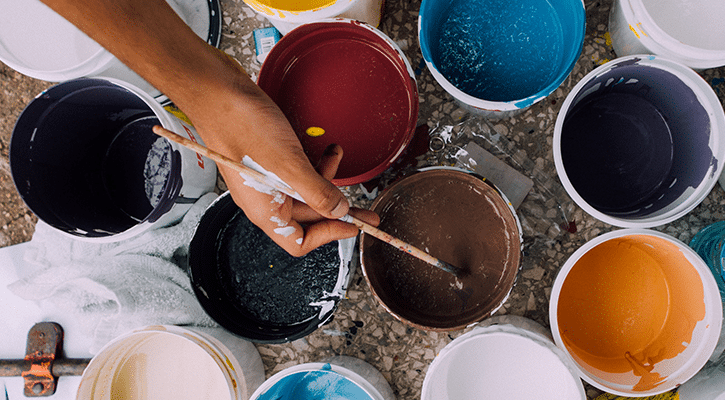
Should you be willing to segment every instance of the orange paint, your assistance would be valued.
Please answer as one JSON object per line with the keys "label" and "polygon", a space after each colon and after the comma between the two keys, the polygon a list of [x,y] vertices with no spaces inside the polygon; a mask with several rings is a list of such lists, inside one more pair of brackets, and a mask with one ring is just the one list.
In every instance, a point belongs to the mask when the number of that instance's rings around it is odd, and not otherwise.
{"label": "orange paint", "polygon": [[691,340],[696,323],[705,318],[704,288],[698,272],[675,245],[663,239],[646,235],[629,235],[604,242],[589,250],[576,262],[563,283],[558,304],[557,317],[560,334],[570,353],[591,373],[633,373],[641,378],[633,389],[637,391],[649,390],[660,384],[667,376],[652,372],[658,362],[675,357],[686,349]]}

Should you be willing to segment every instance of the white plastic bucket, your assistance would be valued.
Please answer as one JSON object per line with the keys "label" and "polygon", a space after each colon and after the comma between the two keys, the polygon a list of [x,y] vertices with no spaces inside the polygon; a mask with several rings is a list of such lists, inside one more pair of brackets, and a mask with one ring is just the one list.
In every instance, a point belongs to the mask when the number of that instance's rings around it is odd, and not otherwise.
{"label": "white plastic bucket", "polygon": [[77,394],[77,400],[119,400],[123,399],[152,400],[174,399],[247,400],[249,396],[264,380],[264,369],[261,358],[254,345],[230,334],[220,328],[195,328],[172,326],[149,326],[123,335],[104,346],[84,370]]}
{"label": "white plastic bucket", "polygon": [[555,346],[548,332],[541,325],[524,317],[504,315],[493,317],[479,324],[471,331],[457,338],[447,345],[436,357],[429,367],[423,383],[421,400],[476,400],[482,398],[516,400],[543,399],[572,400],[586,400],[584,389],[574,366],[559,348]]}
{"label": "white plastic bucket", "polygon": [[387,381],[381,373],[365,361],[356,358],[344,356],[335,356],[325,362],[300,364],[286,369],[274,375],[266,381],[255,391],[249,400],[273,400],[326,399],[384,400],[395,400],[394,394]]}
{"label": "white plastic bucket", "polygon": [[719,0],[615,0],[610,13],[609,28],[613,46],[617,56],[622,56],[645,53],[659,55],[673,60],[695,69],[713,68],[725,65],[725,27],[722,23],[722,18],[725,13],[725,2]]}
{"label": "white plastic bucket", "polygon": [[167,129],[192,140],[202,142],[193,127],[170,113],[149,95],[128,83],[108,78],[82,78],[57,84],[40,94],[26,106],[17,121],[12,134],[9,153],[11,171],[16,188],[29,208],[42,220],[70,237],[99,242],[111,242],[127,239],[155,227],[161,227],[178,221],[199,197],[213,190],[216,184],[217,169],[213,161],[184,147],[156,136],[150,129],[152,125],[159,124]]}
{"label": "white plastic bucket", "polygon": [[[161,101],[166,101],[164,96],[119,60],[73,25],[38,0],[13,0],[4,2],[0,8],[0,60],[18,72],[34,78],[52,82],[60,82],[81,77],[106,76],[120,79],[140,88]],[[216,47],[220,41],[221,15],[218,0],[168,0],[168,3],[185,22],[203,39]]]}
{"label": "white plastic bucket", "polygon": [[722,326],[722,308],[720,295],[715,281],[705,262],[685,244],[666,234],[647,229],[623,229],[604,234],[591,240],[575,251],[560,270],[552,288],[549,315],[554,341],[574,362],[582,378],[593,386],[613,394],[635,397],[656,395],[670,390],[686,382],[705,365],[717,345]]}
{"label": "white plastic bucket", "polygon": [[378,28],[381,19],[384,0],[309,0],[299,1],[277,0],[245,0],[246,4],[265,17],[284,35],[300,25],[306,23],[314,22],[337,17],[361,21]]}
{"label": "white plastic bucket", "polygon": [[553,152],[557,173],[566,191],[583,210],[599,220],[618,227],[647,228],[666,224],[685,215],[697,206],[710,193],[722,172],[725,159],[725,114],[718,98],[709,84],[690,68],[676,62],[654,55],[634,55],[615,59],[591,71],[568,94],[557,117],[553,139]]}

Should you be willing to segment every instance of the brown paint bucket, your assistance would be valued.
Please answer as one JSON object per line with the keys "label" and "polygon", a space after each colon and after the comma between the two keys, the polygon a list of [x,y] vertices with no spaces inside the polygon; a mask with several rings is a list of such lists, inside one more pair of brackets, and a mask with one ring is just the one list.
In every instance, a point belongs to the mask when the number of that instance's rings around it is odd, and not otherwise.
{"label": "brown paint bucket", "polygon": [[520,224],[514,210],[500,191],[477,175],[454,168],[433,168],[420,171],[395,183],[376,199],[371,208],[380,215],[381,221],[379,228],[447,262],[471,272],[459,278],[440,270],[366,234],[362,235],[360,247],[363,273],[375,297],[392,315],[403,322],[420,329],[444,331],[460,329],[492,315],[506,300],[514,284],[520,267],[522,238]]}

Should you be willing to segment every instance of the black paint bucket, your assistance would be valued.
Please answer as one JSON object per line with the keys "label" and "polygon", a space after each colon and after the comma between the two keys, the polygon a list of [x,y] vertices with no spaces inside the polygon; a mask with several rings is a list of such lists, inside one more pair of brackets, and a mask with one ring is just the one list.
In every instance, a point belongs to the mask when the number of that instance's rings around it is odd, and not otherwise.
{"label": "black paint bucket", "polygon": [[289,342],[306,336],[331,319],[339,301],[344,297],[351,277],[354,272],[355,239],[348,239],[327,244],[302,257],[292,257],[276,244],[260,229],[251,223],[227,191],[210,205],[200,220],[190,245],[189,256],[189,273],[196,296],[207,313],[224,328],[250,341],[261,343],[280,343]]}
{"label": "black paint bucket", "polygon": [[181,218],[197,198],[213,189],[216,183],[216,166],[212,161],[154,134],[150,128],[157,124],[195,141],[200,141],[193,128],[168,112],[147,94],[124,82],[108,79],[78,79],[59,84],[42,93],[29,103],[16,122],[10,144],[10,164],[15,185],[26,204],[41,220],[62,232],[77,238],[101,241],[116,241],[136,235],[150,228],[169,224]]}

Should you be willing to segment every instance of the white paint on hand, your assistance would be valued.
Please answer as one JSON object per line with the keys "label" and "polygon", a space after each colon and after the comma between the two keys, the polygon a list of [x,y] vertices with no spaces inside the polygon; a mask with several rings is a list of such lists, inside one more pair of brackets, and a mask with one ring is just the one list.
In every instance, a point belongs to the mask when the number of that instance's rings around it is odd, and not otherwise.
{"label": "white paint on hand", "polygon": [[286,227],[282,227],[274,229],[274,232],[284,237],[288,237],[296,231],[296,228],[292,226],[284,226]]}
{"label": "white paint on hand", "polygon": [[295,240],[295,241],[298,245],[302,245],[303,241],[303,238],[301,237]]}
{"label": "white paint on hand", "polygon": [[288,225],[289,224],[285,221],[284,221],[277,216],[272,216],[270,219],[270,220],[278,225],[278,227],[284,227]]}

